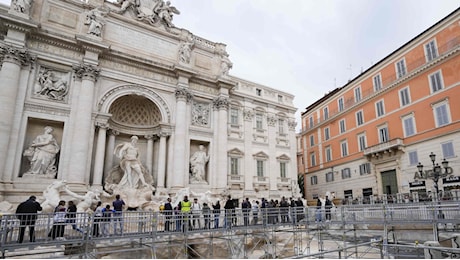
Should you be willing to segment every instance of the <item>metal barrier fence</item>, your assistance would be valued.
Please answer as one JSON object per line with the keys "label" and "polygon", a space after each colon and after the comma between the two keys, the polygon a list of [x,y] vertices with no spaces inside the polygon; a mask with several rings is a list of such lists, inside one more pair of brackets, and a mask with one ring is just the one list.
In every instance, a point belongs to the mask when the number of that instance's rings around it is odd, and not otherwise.
{"label": "metal barrier fence", "polygon": [[[66,218],[64,223],[55,221],[54,214],[38,214],[24,215],[20,218],[14,214],[5,214],[0,217],[0,247],[4,257],[6,251],[26,247],[32,248],[39,245],[59,245],[103,240],[107,238],[145,238],[174,233],[187,236],[188,234],[242,229],[248,228],[255,229],[263,229],[267,227],[296,227],[301,225],[307,227],[316,223],[361,224],[371,224],[376,223],[384,225],[412,223],[431,224],[436,232],[437,225],[450,223],[454,226],[460,225],[460,205],[458,201],[454,203],[405,204],[353,205],[336,207],[329,210],[314,207],[284,208],[268,208],[262,209],[256,214],[251,210],[236,209],[232,210],[206,213],[198,212],[185,214],[172,211],[153,212],[135,211],[125,211],[119,215],[115,214],[108,218],[98,217],[88,213],[77,213],[74,218]],[[21,244],[21,233],[24,237]],[[31,226],[33,231],[31,235]]]}

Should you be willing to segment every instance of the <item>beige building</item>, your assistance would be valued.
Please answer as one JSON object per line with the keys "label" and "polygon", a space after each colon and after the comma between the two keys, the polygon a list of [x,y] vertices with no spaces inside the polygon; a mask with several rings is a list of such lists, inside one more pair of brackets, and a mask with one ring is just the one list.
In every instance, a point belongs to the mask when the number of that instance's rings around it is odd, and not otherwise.
{"label": "beige building", "polygon": [[[89,187],[105,189],[110,192],[112,185],[121,182],[118,167],[126,168],[126,153],[122,151],[122,145],[130,142],[132,135],[137,137],[137,150],[145,180],[156,193],[174,194],[177,190],[187,187],[197,192],[211,191],[215,195],[231,193],[235,198],[293,196],[292,188],[297,179],[295,125],[293,95],[229,75],[232,65],[225,45],[202,38],[172,24],[172,17],[180,12],[169,1],[143,0],[138,6],[123,0],[121,4],[98,0],[35,0],[14,2],[11,6],[0,6],[1,41],[0,100],[0,156],[1,197],[12,202],[17,202],[32,193],[38,195],[54,180],[64,180],[76,192],[86,191]],[[189,159],[200,149],[204,151],[199,163]],[[181,15],[187,15],[187,10],[181,10]]]}

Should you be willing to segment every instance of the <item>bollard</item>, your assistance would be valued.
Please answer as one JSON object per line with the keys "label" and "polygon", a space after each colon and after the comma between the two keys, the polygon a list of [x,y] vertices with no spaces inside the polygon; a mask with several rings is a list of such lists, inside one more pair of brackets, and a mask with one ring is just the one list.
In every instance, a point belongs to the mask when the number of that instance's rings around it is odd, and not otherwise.
{"label": "bollard", "polygon": [[[425,259],[440,259],[442,258],[442,254],[441,251],[428,248],[426,248],[425,247],[424,252]],[[440,245],[438,241],[426,241],[424,244],[424,246],[429,247],[440,247]]]}

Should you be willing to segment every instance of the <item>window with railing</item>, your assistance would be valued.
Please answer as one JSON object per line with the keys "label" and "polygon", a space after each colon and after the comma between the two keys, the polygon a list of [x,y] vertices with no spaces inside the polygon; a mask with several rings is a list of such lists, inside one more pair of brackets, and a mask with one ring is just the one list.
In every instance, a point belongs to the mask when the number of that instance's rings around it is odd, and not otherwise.
{"label": "window with railing", "polygon": [[389,137],[388,128],[387,126],[383,126],[378,128],[379,139],[380,143],[385,143],[389,141],[390,140]]}

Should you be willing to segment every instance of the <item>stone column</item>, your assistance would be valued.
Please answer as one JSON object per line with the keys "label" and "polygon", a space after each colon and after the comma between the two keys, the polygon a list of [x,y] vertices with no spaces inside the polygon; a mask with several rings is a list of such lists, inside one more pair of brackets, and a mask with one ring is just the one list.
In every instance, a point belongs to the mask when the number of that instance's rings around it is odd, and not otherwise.
{"label": "stone column", "polygon": [[80,64],[73,67],[76,77],[81,80],[81,84],[77,106],[78,113],[75,114],[74,122],[76,122],[74,131],[73,131],[71,160],[69,162],[67,181],[70,183],[84,184],[85,176],[88,172],[88,153],[92,150],[88,142],[91,138],[92,124],[91,126],[93,108],[94,90],[95,82],[99,74],[100,69],[92,65],[86,64]]}
{"label": "stone column", "polygon": [[173,147],[175,160],[174,169],[171,176],[170,176],[172,188],[178,187],[180,188],[185,187],[185,181],[183,177],[186,173],[186,162],[189,162],[186,158],[186,148],[189,147],[188,142],[186,139],[186,133],[188,129],[187,107],[187,103],[191,101],[192,95],[188,89],[180,83],[175,93],[176,99],[176,116],[175,127],[174,136],[175,134],[174,149]]}
{"label": "stone column", "polygon": [[216,176],[217,174],[216,184],[216,188],[225,188],[227,185],[227,166],[228,158],[227,154],[228,142],[227,114],[228,112],[229,102],[228,97],[224,96],[220,96],[213,100],[213,106],[215,110],[218,110],[218,124],[216,127],[218,128],[217,132],[218,132],[216,148],[217,153],[215,163],[216,161],[215,171]]}
{"label": "stone column", "polygon": [[107,175],[114,166],[113,164],[113,160],[115,145],[115,138],[118,134],[119,136],[119,132],[115,130],[110,130],[109,132],[108,141],[107,150],[105,154],[105,169],[104,171]]}
{"label": "stone column", "polygon": [[169,133],[167,133],[161,132],[159,136],[160,136],[159,150],[158,167],[157,188],[165,188],[165,182],[166,162],[166,152],[167,154],[166,147],[166,139],[169,135]]}
{"label": "stone column", "polygon": [[14,119],[16,102],[20,86],[19,86],[21,66],[26,66],[33,62],[35,58],[31,56],[27,50],[19,49],[5,45],[0,45],[0,55],[3,56],[2,64],[0,72],[0,115],[0,155],[0,172],[4,181],[11,181],[11,172],[6,179],[6,173],[5,168],[8,151],[9,142],[12,135],[12,130]]}
{"label": "stone column", "polygon": [[105,122],[96,122],[96,126],[99,128],[98,132],[97,143],[95,159],[94,166],[94,173],[92,185],[102,187],[104,164],[105,148],[106,141],[107,123]]}
{"label": "stone column", "polygon": [[154,136],[152,135],[146,135],[143,137],[147,139],[147,153],[146,162],[147,170],[150,175],[152,175],[153,159],[153,140]]}

